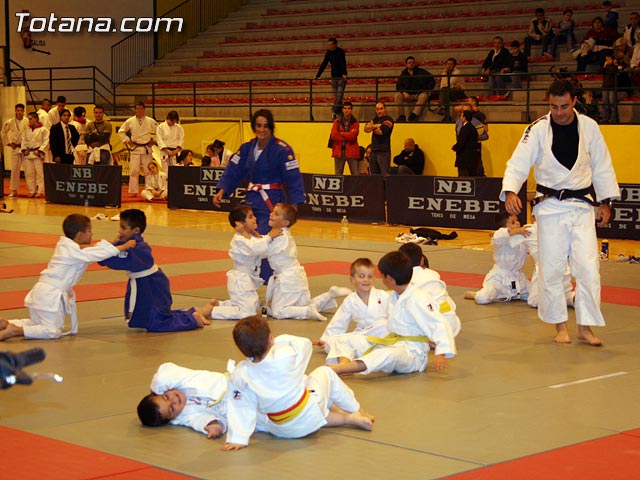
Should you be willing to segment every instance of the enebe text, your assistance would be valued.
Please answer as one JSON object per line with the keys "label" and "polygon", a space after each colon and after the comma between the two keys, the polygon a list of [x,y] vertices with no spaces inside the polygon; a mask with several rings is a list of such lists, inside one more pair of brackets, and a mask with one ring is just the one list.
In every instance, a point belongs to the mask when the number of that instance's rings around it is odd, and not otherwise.
{"label": "enebe text", "polygon": [[114,19],[107,17],[57,17],[54,12],[50,12],[48,17],[31,17],[30,12],[16,12],[15,14],[18,18],[17,32],[20,33],[26,30],[32,33],[78,33],[82,32],[95,33],[135,33],[159,32],[163,29],[167,32],[175,31],[182,32],[184,22],[182,18],[156,18],[144,17],[140,18],[124,17],[119,23]]}

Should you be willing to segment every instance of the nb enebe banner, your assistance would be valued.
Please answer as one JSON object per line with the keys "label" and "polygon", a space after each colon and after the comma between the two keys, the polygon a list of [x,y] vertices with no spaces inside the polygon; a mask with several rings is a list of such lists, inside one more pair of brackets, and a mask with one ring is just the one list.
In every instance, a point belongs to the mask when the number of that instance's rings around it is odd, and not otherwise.
{"label": "nb enebe banner", "polygon": [[379,175],[371,176],[344,176],[309,174],[303,174],[306,201],[298,210],[300,218],[331,219],[339,219],[345,215],[351,220],[360,222],[385,223],[385,210],[384,177]]}
{"label": "nb enebe banner", "polygon": [[45,200],[52,203],[84,205],[86,200],[90,206],[121,206],[121,180],[122,168],[118,166],[88,166],[44,163]]}
{"label": "nb enebe banner", "polygon": [[621,200],[613,202],[612,209],[611,219],[608,227],[597,227],[597,234],[599,238],[631,239],[636,240],[640,240],[640,184],[620,184],[621,196]]}
{"label": "nb enebe banner", "polygon": [[217,208],[212,204],[212,199],[216,192],[216,186],[225,169],[219,168],[210,168],[169,166],[168,195],[168,208],[176,209],[214,210],[227,212],[241,203],[244,199],[247,182],[242,183],[230,197],[223,199],[221,208]]}
{"label": "nb enebe banner", "polygon": [[[502,178],[470,177],[439,177],[390,175],[386,177],[386,189],[388,222],[392,224],[401,224],[413,226],[419,225],[450,228],[484,229],[495,230],[494,215],[500,211],[501,203],[498,199],[502,186]],[[524,186],[519,193],[522,203],[526,206],[526,190]],[[519,218],[522,224],[526,223],[526,208]]]}

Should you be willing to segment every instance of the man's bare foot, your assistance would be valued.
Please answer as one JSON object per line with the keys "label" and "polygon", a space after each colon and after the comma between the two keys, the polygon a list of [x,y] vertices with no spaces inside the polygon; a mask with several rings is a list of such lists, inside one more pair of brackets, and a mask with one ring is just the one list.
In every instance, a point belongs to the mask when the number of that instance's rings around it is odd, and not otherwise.
{"label": "man's bare foot", "polygon": [[585,342],[592,346],[602,346],[603,344],[602,340],[597,337],[592,331],[589,326],[578,325],[578,333],[577,338],[581,341]]}
{"label": "man's bare foot", "polygon": [[216,299],[211,299],[205,306],[202,310],[202,315],[207,318],[211,318],[211,316],[213,308],[219,305],[219,301]]}
{"label": "man's bare foot", "polygon": [[357,412],[348,414],[345,420],[345,424],[359,428],[364,430],[371,431],[375,420],[373,416],[362,411]]}
{"label": "man's bare foot", "polygon": [[9,322],[5,319],[0,317],[0,330],[4,330],[7,326]]}
{"label": "man's bare foot", "polygon": [[557,334],[554,340],[555,343],[566,344],[572,343],[571,342],[566,322],[562,323],[556,324],[556,328]]}
{"label": "man's bare foot", "polygon": [[464,298],[466,299],[475,300],[476,294],[476,292],[470,291],[466,291],[464,294]]}
{"label": "man's bare foot", "polygon": [[204,317],[200,311],[196,309],[193,314],[193,315],[196,320],[198,327],[200,328],[204,326],[212,324],[211,323],[211,321]]}
{"label": "man's bare foot", "polygon": [[4,329],[0,330],[0,341],[2,341],[12,337],[24,336],[24,331],[22,327],[19,327],[9,322],[8,325]]}

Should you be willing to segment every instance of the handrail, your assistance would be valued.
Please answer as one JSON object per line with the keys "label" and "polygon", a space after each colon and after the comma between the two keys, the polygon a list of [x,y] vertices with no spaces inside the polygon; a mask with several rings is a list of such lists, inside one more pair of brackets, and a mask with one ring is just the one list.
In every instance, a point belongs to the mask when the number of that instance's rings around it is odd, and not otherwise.
{"label": "handrail", "polygon": [[[314,113],[328,112],[332,98],[328,80],[316,80],[297,78],[224,80],[208,79],[185,81],[139,82],[115,83],[101,70],[93,66],[52,68],[48,67],[25,68],[15,62],[11,61],[14,66],[9,73],[20,71],[24,82],[27,77],[31,88],[30,93],[40,99],[66,93],[73,103],[103,103],[107,112],[113,115],[130,113],[136,100],[146,99],[150,106],[150,114],[155,117],[163,117],[166,109],[178,109],[193,117],[212,115],[206,109],[212,106],[231,112],[229,116],[249,118],[255,109],[265,107],[275,110],[286,107],[297,108],[296,120],[314,120]],[[353,102],[356,107],[365,108],[368,115],[377,99],[383,99],[390,108],[389,113],[395,116],[394,99],[396,76],[350,77],[345,99]],[[547,84],[523,81],[521,90],[512,90],[512,97],[510,101],[484,102],[483,107],[492,106],[492,110],[502,109],[521,112],[521,117],[512,121],[519,123],[528,123],[538,115],[547,112],[548,104],[541,100]],[[467,82],[466,94],[480,96],[486,95],[486,84],[477,82],[479,75],[459,74],[450,77],[460,76],[472,81]],[[636,112],[625,123],[640,123],[640,115]],[[589,85],[588,90],[601,90],[601,81],[595,85]],[[521,76],[534,77],[547,74],[539,72],[532,72]],[[577,72],[566,72],[592,77],[593,73]],[[432,112],[438,107],[432,98],[430,105]],[[284,115],[277,118],[284,121],[295,119]],[[430,121],[440,121],[439,117],[432,116]],[[640,103],[636,103],[633,108],[639,111]],[[436,79],[446,76],[437,74]],[[65,72],[81,72],[71,74]],[[616,102],[613,108],[617,110]]]}
{"label": "handrail", "polygon": [[153,33],[133,33],[111,46],[111,72],[113,80],[117,83],[124,82],[155,62],[182,45],[188,40],[224,18],[244,4],[249,0],[186,0],[158,17],[163,18],[183,18],[183,30],[179,32],[160,31]]}

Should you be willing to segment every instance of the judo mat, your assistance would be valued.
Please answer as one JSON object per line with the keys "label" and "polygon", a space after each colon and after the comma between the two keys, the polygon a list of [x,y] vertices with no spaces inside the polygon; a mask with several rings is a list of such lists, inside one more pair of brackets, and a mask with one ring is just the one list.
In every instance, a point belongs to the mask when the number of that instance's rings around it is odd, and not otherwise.
{"label": "judo mat", "polygon": [[[234,322],[218,321],[203,329],[177,333],[151,333],[127,328],[122,319],[125,274],[93,266],[85,274],[77,289],[80,333],[53,341],[10,340],[0,343],[0,351],[17,352],[38,346],[46,350],[45,362],[26,368],[30,372],[55,372],[65,377],[61,385],[43,379],[0,392],[0,442],[15,456],[22,461],[3,463],[1,478],[54,477],[54,466],[67,463],[70,474],[58,478],[165,478],[173,472],[197,478],[294,479],[317,477],[363,479],[414,478],[509,479],[634,478],[630,465],[639,458],[640,338],[639,298],[640,265],[601,262],[603,311],[608,325],[597,331],[606,344],[599,349],[577,342],[565,346],[552,343],[553,327],[538,321],[536,311],[521,301],[480,306],[462,298],[465,290],[478,288],[492,264],[492,254],[460,243],[423,247],[432,267],[442,273],[463,324],[457,340],[458,353],[445,372],[428,371],[409,375],[353,375],[344,379],[376,421],[372,432],[343,428],[324,429],[302,440],[285,440],[255,433],[248,449],[222,453],[223,438],[214,440],[183,427],[146,428],[140,425],[134,409],[146,392],[156,368],[166,360],[191,368],[224,371],[228,358],[242,359],[230,336]],[[171,281],[175,309],[204,305],[209,298],[227,298],[225,273],[232,264],[226,254],[232,231],[209,229],[208,223],[224,224],[226,215],[215,212],[197,212],[202,228],[155,225],[153,215],[147,211],[150,223],[144,235]],[[0,217],[0,317],[23,318],[28,314],[21,302],[5,303],[7,297],[24,297],[49,259],[64,215],[40,216],[16,213]],[[312,296],[323,292],[332,285],[349,286],[348,265],[357,257],[369,257],[375,262],[387,252],[398,248],[397,242],[360,239],[316,238],[314,231],[332,229],[332,223],[302,221],[292,228],[300,258],[308,273]],[[274,335],[285,333],[319,339],[326,323],[308,320],[271,320]],[[94,240],[115,238],[117,222],[93,222]],[[98,456],[73,474],[76,448],[89,449]],[[324,364],[324,352],[315,349],[309,369]],[[575,338],[575,312],[569,311],[569,329]],[[524,270],[530,275],[533,264],[528,260]],[[114,470],[101,470],[104,462]],[[49,458],[47,449],[59,452]]]}

